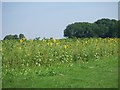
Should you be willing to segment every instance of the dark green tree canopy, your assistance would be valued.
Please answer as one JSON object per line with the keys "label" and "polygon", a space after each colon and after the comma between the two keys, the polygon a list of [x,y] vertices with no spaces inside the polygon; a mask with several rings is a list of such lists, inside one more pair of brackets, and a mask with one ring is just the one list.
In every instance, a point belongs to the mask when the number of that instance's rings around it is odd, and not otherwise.
{"label": "dark green tree canopy", "polygon": [[5,40],[13,40],[18,39],[18,35],[6,35],[4,39]]}
{"label": "dark green tree canopy", "polygon": [[18,38],[18,35],[6,35],[3,40],[17,40],[23,38],[25,38],[24,34],[20,34]]}
{"label": "dark green tree canopy", "polygon": [[19,39],[25,38],[24,34],[19,34]]}
{"label": "dark green tree canopy", "polygon": [[100,19],[93,23],[83,22],[79,22],[68,25],[64,31],[64,36],[70,38],[76,37],[79,38],[83,38],[96,37],[100,37],[104,38],[109,37],[118,37],[118,21],[113,19],[112,20],[103,18],[104,19]]}

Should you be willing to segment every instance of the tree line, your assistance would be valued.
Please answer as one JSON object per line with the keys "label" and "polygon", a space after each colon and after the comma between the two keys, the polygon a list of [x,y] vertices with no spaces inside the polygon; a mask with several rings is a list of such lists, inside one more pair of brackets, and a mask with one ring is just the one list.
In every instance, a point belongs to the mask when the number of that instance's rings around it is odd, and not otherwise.
{"label": "tree line", "polygon": [[[98,20],[93,23],[85,22],[76,22],[72,24],[69,24],[64,31],[64,37],[73,38],[88,38],[93,37],[94,39],[94,37],[109,38],[107,37],[112,38],[120,38],[120,32],[117,30],[120,29],[120,20],[111,19],[103,18]],[[9,40],[13,39],[17,40],[23,38],[25,38],[24,34],[21,34],[17,35],[6,35],[4,39],[5,40]],[[35,37],[35,40],[39,40],[40,38],[41,37],[37,37],[36,39]]]}
{"label": "tree line", "polygon": [[108,38],[120,37],[120,32],[118,30],[118,25],[120,25],[120,21],[118,21],[114,19],[109,19],[104,18],[100,19],[94,22],[95,23],[82,22],[78,22],[68,25],[64,31],[64,37],[72,38],[76,37],[77,38],[83,38],[98,37],[105,38],[110,37]]}
{"label": "tree line", "polygon": [[24,34],[15,35],[17,34],[13,35],[9,34],[11,35],[6,35],[3,40],[18,40],[24,38],[25,38]]}

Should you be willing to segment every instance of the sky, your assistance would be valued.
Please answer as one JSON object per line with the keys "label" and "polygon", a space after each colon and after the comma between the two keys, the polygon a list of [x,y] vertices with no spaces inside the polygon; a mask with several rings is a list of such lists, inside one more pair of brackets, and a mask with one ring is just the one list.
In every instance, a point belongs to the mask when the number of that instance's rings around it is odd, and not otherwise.
{"label": "sky", "polygon": [[3,2],[119,2],[120,0],[0,0]]}
{"label": "sky", "polygon": [[[0,3],[0,7],[2,7],[2,37],[3,39],[6,35],[13,34],[18,34],[23,33],[26,37],[28,39],[34,39],[35,37],[39,37],[44,38],[42,37],[51,38],[49,37],[58,38],[63,38],[63,33],[67,25],[76,22],[94,22],[99,19],[104,18],[114,19],[118,19],[118,3],[116,2],[76,2],[2,2],[2,6]],[[0,10],[1,12],[1,8]]]}
{"label": "sky", "polygon": [[0,1],[0,41],[2,38],[2,3]]}

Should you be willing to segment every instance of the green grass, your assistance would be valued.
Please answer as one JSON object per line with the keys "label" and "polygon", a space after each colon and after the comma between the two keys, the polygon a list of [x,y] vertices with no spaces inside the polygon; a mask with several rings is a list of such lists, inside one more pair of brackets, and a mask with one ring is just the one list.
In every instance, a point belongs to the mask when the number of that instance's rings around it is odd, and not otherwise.
{"label": "green grass", "polygon": [[111,59],[107,58],[104,58],[100,60],[94,61],[90,61],[87,63],[79,63],[67,64],[52,66],[48,68],[33,68],[30,72],[25,75],[20,75],[19,73],[16,77],[13,72],[13,74],[8,74],[4,77],[3,82],[3,88],[117,88],[118,86],[118,62],[117,58],[111,57]]}

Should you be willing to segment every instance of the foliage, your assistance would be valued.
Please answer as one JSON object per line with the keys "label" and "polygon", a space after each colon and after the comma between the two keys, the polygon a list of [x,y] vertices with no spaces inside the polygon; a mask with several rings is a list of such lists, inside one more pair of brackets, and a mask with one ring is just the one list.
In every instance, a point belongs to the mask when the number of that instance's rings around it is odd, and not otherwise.
{"label": "foliage", "polygon": [[24,34],[19,34],[19,39],[25,38]]}
{"label": "foliage", "polygon": [[19,38],[18,35],[6,35],[3,40],[16,40],[20,39],[25,38],[24,34],[19,34]]}
{"label": "foliage", "polygon": [[117,44],[118,39],[116,37],[115,39],[111,38],[110,39],[108,38],[103,39],[99,38],[97,39],[95,38],[91,39],[93,38],[87,39],[75,39],[74,40],[70,39],[64,39],[60,40],[60,41],[56,39],[40,40],[28,40],[22,39],[21,41],[11,40],[4,40],[2,46],[3,51],[2,55],[3,63],[3,67],[7,67],[5,68],[8,69],[11,67],[13,68],[30,66],[49,66],[57,64],[68,63],[74,62],[78,63],[82,62],[86,62],[90,60],[95,60],[104,57],[117,56],[118,50],[118,46],[117,48],[118,42]]}
{"label": "foliage", "polygon": [[40,40],[40,37],[37,37],[33,40]]}
{"label": "foliage", "polygon": [[112,20],[103,18],[104,19],[100,19],[93,23],[83,22],[79,22],[68,25],[64,31],[64,36],[70,38],[76,37],[78,38],[82,38],[97,37],[105,38],[107,37],[111,38],[114,37],[118,37],[118,21],[113,19]]}
{"label": "foliage", "polygon": [[[116,87],[117,80],[117,76],[114,75],[118,75],[116,69],[117,71],[117,66],[118,48],[118,38],[104,38],[106,39],[98,38],[91,38],[79,39],[73,38],[75,39],[60,39],[62,40],[54,39],[32,40],[28,40],[22,39],[22,41],[18,40],[3,40],[2,43],[2,58],[3,68],[2,66],[3,72],[2,71],[3,81],[3,87],[18,87],[22,86],[23,87],[25,83],[27,87],[48,87],[91,87]],[[61,81],[66,84],[58,83],[58,84],[55,82]],[[52,81],[51,82],[49,85],[48,81]],[[51,83],[54,83],[53,86]],[[116,83],[115,81],[114,79],[116,79]],[[57,85],[59,86],[54,86]]]}
{"label": "foliage", "polygon": [[18,35],[6,35],[4,39],[5,40],[17,39],[18,39]]}

